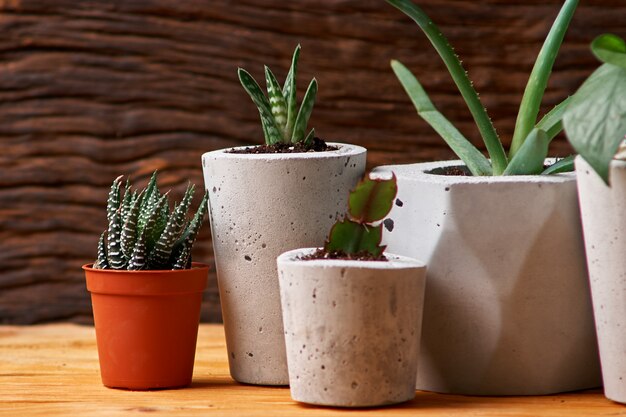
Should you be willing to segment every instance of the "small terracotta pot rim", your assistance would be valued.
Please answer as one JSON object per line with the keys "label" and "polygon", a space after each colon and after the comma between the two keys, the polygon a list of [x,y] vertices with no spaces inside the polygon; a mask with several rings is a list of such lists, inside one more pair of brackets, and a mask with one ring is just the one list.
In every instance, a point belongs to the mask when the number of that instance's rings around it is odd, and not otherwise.
{"label": "small terracotta pot rim", "polygon": [[99,269],[93,268],[93,263],[84,264],[81,268],[86,271],[105,272],[109,273],[126,274],[152,274],[175,273],[180,273],[186,271],[209,270],[209,265],[203,263],[197,262],[192,262],[192,268],[188,269],[176,270],[127,270],[103,269]]}

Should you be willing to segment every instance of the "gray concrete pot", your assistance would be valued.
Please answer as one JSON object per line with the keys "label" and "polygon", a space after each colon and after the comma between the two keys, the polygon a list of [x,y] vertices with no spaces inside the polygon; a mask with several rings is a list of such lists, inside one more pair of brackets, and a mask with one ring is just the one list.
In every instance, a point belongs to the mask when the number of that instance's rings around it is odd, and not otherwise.
{"label": "gray concrete pot", "polygon": [[415,395],[415,383],[421,326],[425,277],[425,266],[421,262],[388,254],[390,262],[327,260],[302,261],[298,259],[300,255],[310,253],[316,249],[304,249],[287,252],[277,259],[288,358],[291,395],[294,400],[312,404],[346,407],[365,407],[398,403],[412,399]]}
{"label": "gray concrete pot", "polygon": [[605,394],[609,399],[626,404],[626,161],[612,161],[610,168],[611,187],[607,186],[583,158],[577,156],[576,165],[580,203],[583,224],[595,319],[598,338]]}
{"label": "gray concrete pot", "polygon": [[422,260],[429,266],[417,389],[449,393],[477,395],[540,395],[600,386],[600,372],[574,174],[546,176],[473,177],[436,175],[430,172],[444,167],[463,165],[459,160],[443,162],[381,167],[376,169],[377,173],[395,172],[398,179],[398,199],[389,216],[394,222],[393,232],[385,233],[384,239],[389,251]]}
{"label": "gray concrete pot", "polygon": [[221,150],[203,154],[202,161],[206,188],[209,193],[209,213],[231,375],[238,382],[268,385],[287,385],[288,378],[276,264],[276,257],[285,251],[300,247],[321,245],[337,214],[344,213],[349,192],[364,174],[366,151],[363,147],[341,144],[332,144],[340,147],[337,151],[288,154],[232,154]]}

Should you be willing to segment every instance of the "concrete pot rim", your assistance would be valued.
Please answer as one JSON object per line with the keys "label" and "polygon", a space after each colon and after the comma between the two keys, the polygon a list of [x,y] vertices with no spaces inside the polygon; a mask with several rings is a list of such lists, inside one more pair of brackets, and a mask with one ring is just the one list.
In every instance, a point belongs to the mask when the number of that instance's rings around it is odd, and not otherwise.
{"label": "concrete pot rim", "polygon": [[239,154],[227,153],[226,151],[233,149],[244,149],[258,145],[243,146],[233,147],[207,152],[202,155],[202,160],[211,159],[219,159],[248,160],[260,161],[295,160],[327,159],[339,157],[358,155],[367,151],[366,148],[356,145],[334,142],[328,142],[328,145],[339,147],[339,149],[333,151],[319,152],[286,153],[270,154]]}
{"label": "concrete pot rim", "polygon": [[375,270],[397,270],[404,269],[425,268],[426,264],[418,260],[404,256],[392,254],[385,252],[384,254],[388,257],[389,261],[369,261],[347,260],[332,259],[310,260],[302,260],[298,259],[299,256],[309,254],[314,252],[319,248],[301,248],[288,251],[282,254],[276,259],[279,267],[289,264],[297,264],[298,266],[314,268],[345,268]]}
{"label": "concrete pot rim", "polygon": [[[531,183],[544,184],[560,184],[575,181],[576,176],[574,172],[564,173],[549,175],[529,175],[507,176],[485,176],[481,177],[471,176],[447,176],[428,173],[433,169],[454,166],[465,166],[462,160],[449,160],[447,161],[438,161],[421,163],[398,165],[388,165],[377,167],[374,171],[375,176],[379,176],[386,172],[393,171],[398,178],[404,180],[448,185],[453,184],[492,184],[496,183],[525,184]],[[551,163],[555,163],[555,158],[547,158],[546,162]]]}
{"label": "concrete pot rim", "polygon": [[[612,159],[610,163],[610,168],[613,169],[626,169],[626,160],[616,159]],[[575,163],[579,164],[582,160],[583,161],[588,165],[590,166],[586,159],[580,155],[576,155],[575,162]]]}

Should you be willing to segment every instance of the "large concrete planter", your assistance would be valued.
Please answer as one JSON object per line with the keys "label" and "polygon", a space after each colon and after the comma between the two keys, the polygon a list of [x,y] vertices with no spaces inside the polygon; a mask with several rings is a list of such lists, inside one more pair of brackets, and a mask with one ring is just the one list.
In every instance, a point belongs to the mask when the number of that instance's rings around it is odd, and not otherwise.
{"label": "large concrete planter", "polygon": [[316,249],[302,249],[288,252],[277,258],[290,380],[291,395],[294,400],[307,403],[330,406],[353,407],[378,406],[406,401],[414,398],[425,279],[425,265],[409,258],[388,255],[390,262],[327,260],[302,261],[298,259],[300,255],[310,253]]}
{"label": "large concrete planter", "polygon": [[232,154],[221,150],[203,154],[202,161],[206,188],[209,193],[209,211],[221,304],[225,329],[231,375],[239,382],[269,385],[287,385],[288,378],[276,264],[276,257],[285,251],[297,248],[322,245],[336,215],[344,213],[349,192],[364,174],[366,151],[363,147],[334,143],[340,150],[327,152],[286,154]]}
{"label": "large concrete planter", "polygon": [[423,260],[428,266],[422,342],[417,388],[439,392],[478,395],[540,395],[600,386],[600,372],[574,174],[561,174],[553,176],[474,177],[436,175],[431,172],[446,166],[460,166],[460,161],[379,167],[374,172],[395,172],[398,179],[398,199],[389,216],[394,222],[393,231],[386,233],[384,239],[389,251]]}
{"label": "large concrete planter", "polygon": [[626,404],[626,161],[612,161],[610,168],[611,187],[607,186],[583,158],[577,157],[576,164],[580,203],[585,239],[596,327],[598,335],[599,346],[605,394],[609,399]]}

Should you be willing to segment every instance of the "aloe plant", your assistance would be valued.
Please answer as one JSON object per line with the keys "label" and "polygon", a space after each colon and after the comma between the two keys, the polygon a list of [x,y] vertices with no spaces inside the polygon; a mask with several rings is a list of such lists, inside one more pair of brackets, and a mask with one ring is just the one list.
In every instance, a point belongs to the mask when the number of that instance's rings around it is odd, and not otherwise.
{"label": "aloe plant", "polygon": [[123,197],[120,197],[122,176],[115,179],[110,190],[107,202],[107,211],[108,229],[101,234],[98,245],[97,261],[93,264],[95,269],[144,270],[187,269],[191,267],[191,250],[207,210],[207,196],[206,193],[194,216],[189,222],[187,218],[195,186],[190,184],[187,188],[182,200],[170,213],[168,201],[168,193],[161,195],[157,183],[157,173],[155,170],[146,189],[139,192],[132,190],[130,183],[127,179]]}
{"label": "aloe plant", "polygon": [[463,160],[472,174],[477,176],[496,175],[527,175],[558,172],[574,169],[570,157],[558,162],[558,166],[545,171],[542,167],[547,156],[549,143],[562,129],[562,116],[571,99],[566,99],[537,122],[541,102],[559,49],[578,3],[578,0],[566,0],[545,41],[536,61],[525,90],[519,110],[511,147],[507,156],[500,139],[464,67],[445,37],[434,23],[421,8],[409,0],[386,0],[392,5],[414,20],[423,31],[443,60],[468,107],[478,128],[489,155],[489,159],[482,154],[434,105],[416,77],[400,61],[392,60],[391,66],[400,82],[412,101],[418,113],[446,142],[459,158]]}
{"label": "aloe plant", "polygon": [[[594,54],[603,64],[593,73],[588,78],[574,95],[571,103],[565,113],[564,122],[567,137],[574,148],[594,169],[608,185],[609,165],[626,136],[626,42],[620,37],[610,34],[605,34],[596,38],[591,45],[591,49]],[[625,155],[617,157],[626,159]]]}
{"label": "aloe plant", "polygon": [[259,111],[266,144],[271,145],[278,143],[296,143],[300,142],[311,143],[316,134],[313,128],[306,134],[307,127],[314,105],[317,93],[318,86],[316,78],[311,80],[299,109],[297,103],[296,86],[298,63],[301,48],[298,44],[293,54],[292,63],[282,88],[271,70],[265,65],[265,72],[267,97],[263,92],[256,80],[244,69],[238,68],[239,79],[243,87],[256,105]]}
{"label": "aloe plant", "polygon": [[380,245],[382,238],[382,227],[380,223],[391,210],[397,191],[397,184],[395,175],[390,179],[372,179],[365,177],[350,194],[348,212],[345,219],[337,221],[332,227],[324,247],[325,253],[340,252],[344,254],[353,255],[366,253],[374,257],[380,257],[385,250],[385,246]]}

